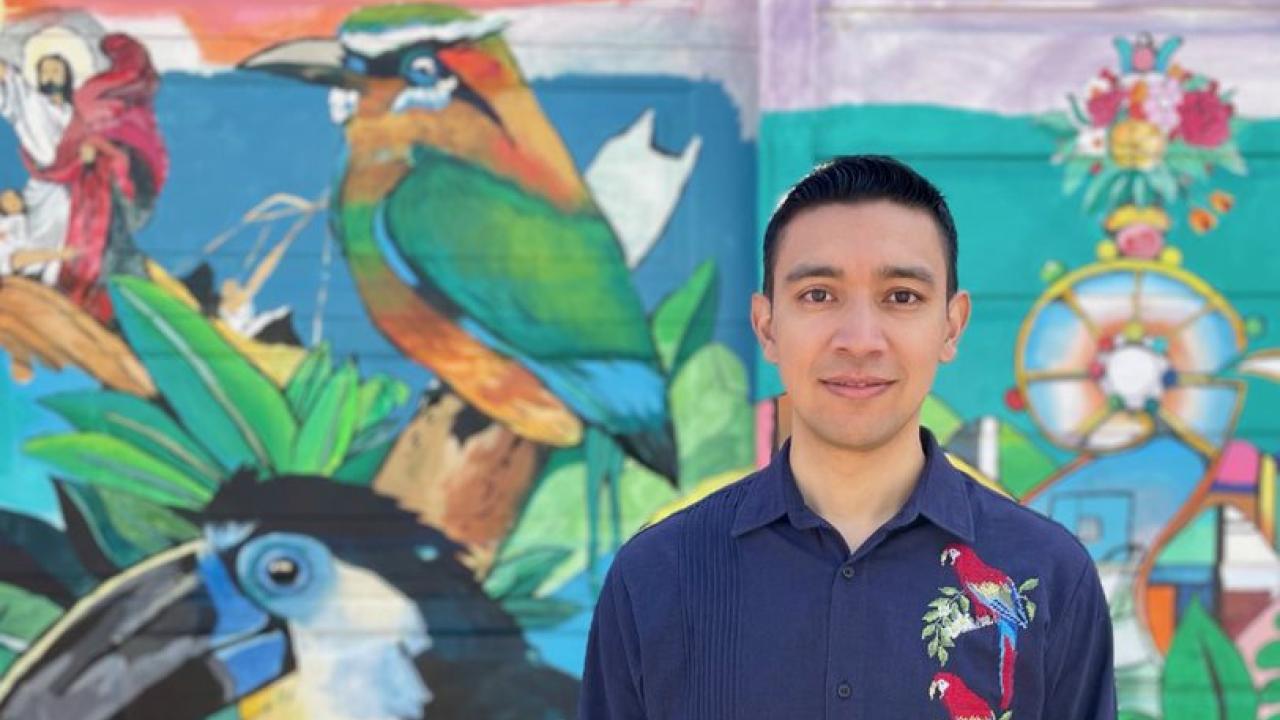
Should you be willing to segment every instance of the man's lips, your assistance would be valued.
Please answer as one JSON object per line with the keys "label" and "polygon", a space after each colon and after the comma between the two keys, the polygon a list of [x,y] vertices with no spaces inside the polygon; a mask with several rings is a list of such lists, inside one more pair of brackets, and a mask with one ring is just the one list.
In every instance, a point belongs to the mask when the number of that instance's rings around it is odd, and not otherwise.
{"label": "man's lips", "polygon": [[862,399],[876,396],[886,391],[895,381],[877,377],[867,376],[836,376],[820,379],[821,384],[832,393],[842,397],[854,399]]}

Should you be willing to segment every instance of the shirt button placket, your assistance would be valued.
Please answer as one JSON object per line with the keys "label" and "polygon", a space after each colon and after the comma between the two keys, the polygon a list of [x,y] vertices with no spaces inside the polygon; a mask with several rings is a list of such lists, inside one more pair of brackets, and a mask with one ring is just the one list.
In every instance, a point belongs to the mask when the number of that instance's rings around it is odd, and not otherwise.
{"label": "shirt button placket", "polygon": [[847,682],[841,682],[836,689],[836,696],[842,700],[846,700],[850,698],[852,694],[852,686]]}

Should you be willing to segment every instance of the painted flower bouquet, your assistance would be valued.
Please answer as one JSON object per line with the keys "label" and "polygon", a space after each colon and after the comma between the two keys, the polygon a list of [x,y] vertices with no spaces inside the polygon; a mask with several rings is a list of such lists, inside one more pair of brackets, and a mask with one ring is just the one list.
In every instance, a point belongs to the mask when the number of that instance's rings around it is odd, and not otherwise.
{"label": "painted flower bouquet", "polygon": [[1178,36],[1165,39],[1158,47],[1149,32],[1135,39],[1117,38],[1119,69],[1104,68],[1086,87],[1082,98],[1069,94],[1069,111],[1054,111],[1036,119],[1056,136],[1058,148],[1053,160],[1064,167],[1064,192],[1069,195],[1084,187],[1083,205],[1088,213],[1105,212],[1104,226],[1110,239],[1099,254],[1154,259],[1164,250],[1164,236],[1170,226],[1168,209],[1182,200],[1192,205],[1187,219],[1194,232],[1205,233],[1217,225],[1217,216],[1230,210],[1234,198],[1219,189],[1206,193],[1200,187],[1217,168],[1242,176],[1247,170],[1235,139],[1239,127],[1230,91],[1223,90],[1217,80],[1184,69],[1170,60],[1182,41]]}

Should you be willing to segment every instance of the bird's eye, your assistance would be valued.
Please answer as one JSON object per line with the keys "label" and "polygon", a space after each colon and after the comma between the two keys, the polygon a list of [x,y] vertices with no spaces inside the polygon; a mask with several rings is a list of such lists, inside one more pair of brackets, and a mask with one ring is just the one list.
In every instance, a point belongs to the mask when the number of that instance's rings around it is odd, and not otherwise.
{"label": "bird's eye", "polygon": [[434,75],[437,71],[437,67],[435,62],[431,57],[416,57],[410,64],[410,68],[413,72]]}
{"label": "bird's eye", "polygon": [[419,86],[434,86],[440,78],[440,68],[434,57],[428,54],[417,54],[406,58],[402,66],[402,73],[411,84]]}
{"label": "bird's eye", "polygon": [[296,549],[288,547],[274,547],[262,553],[257,563],[257,577],[262,586],[275,594],[285,594],[299,591],[307,585],[310,579],[310,572],[304,556]]}
{"label": "bird's eye", "polygon": [[290,586],[300,578],[300,569],[294,561],[288,558],[278,558],[270,563],[266,570],[268,576],[276,585],[283,586]]}

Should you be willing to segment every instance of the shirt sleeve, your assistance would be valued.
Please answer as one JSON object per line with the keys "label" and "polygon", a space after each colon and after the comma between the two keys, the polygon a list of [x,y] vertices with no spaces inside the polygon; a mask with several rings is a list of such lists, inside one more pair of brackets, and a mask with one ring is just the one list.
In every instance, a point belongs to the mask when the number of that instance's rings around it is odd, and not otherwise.
{"label": "shirt sleeve", "polygon": [[578,714],[579,720],[642,720],[646,717],[643,702],[639,636],[629,596],[616,561],[608,573],[597,603],[589,633]]}
{"label": "shirt sleeve", "polygon": [[1048,693],[1043,716],[1046,720],[1115,720],[1117,712],[1113,659],[1113,638],[1109,607],[1095,566],[1091,561],[1061,611],[1062,616],[1051,632],[1047,658],[1050,674],[1047,680]]}

